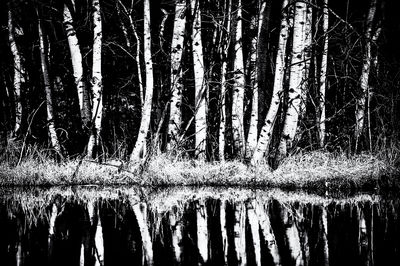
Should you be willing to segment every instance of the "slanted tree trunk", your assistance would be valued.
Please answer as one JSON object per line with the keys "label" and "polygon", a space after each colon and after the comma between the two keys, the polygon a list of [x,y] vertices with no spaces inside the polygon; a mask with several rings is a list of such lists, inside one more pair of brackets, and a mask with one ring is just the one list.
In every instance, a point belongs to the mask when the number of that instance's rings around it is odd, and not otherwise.
{"label": "slanted tree trunk", "polygon": [[274,265],[278,265],[277,266],[281,265],[281,260],[276,240],[271,224],[268,213],[268,210],[263,207],[262,203],[257,202],[255,206],[255,211],[260,225],[261,231],[263,235],[268,249],[274,263]]}
{"label": "slanted tree trunk", "polygon": [[261,243],[260,239],[259,230],[260,229],[258,217],[257,217],[255,209],[257,204],[255,200],[254,199],[251,203],[247,203],[247,215],[251,231],[252,237],[252,239],[255,257],[255,264],[257,265],[261,265],[261,247],[260,243]]}
{"label": "slanted tree trunk", "polygon": [[323,49],[321,61],[320,77],[319,98],[319,116],[318,122],[319,144],[322,149],[325,145],[326,129],[326,122],[325,124],[326,116],[326,106],[325,102],[326,98],[327,71],[328,54],[329,34],[328,36],[329,21],[328,4],[328,0],[324,0],[323,15],[323,25],[322,29],[323,39]]}
{"label": "slanted tree trunk", "polygon": [[[285,64],[286,48],[289,31],[288,18],[288,14],[284,11],[282,14],[278,48],[276,59],[274,82],[272,97],[270,106],[265,119],[264,126],[262,127],[255,151],[252,157],[252,164],[255,165],[261,161],[269,147],[270,142],[272,137],[273,129],[279,108],[281,100],[281,96],[283,89],[283,84],[285,72]],[[288,0],[284,0],[282,6],[282,11],[286,8],[288,4]]]}
{"label": "slanted tree trunk", "polygon": [[153,247],[148,225],[147,213],[147,209],[145,204],[140,203],[133,206],[133,210],[137,220],[141,235],[142,243],[142,248],[143,260],[142,265],[146,265],[151,266],[154,264]]}
{"label": "slanted tree trunk", "polygon": [[208,222],[207,209],[204,200],[200,200],[196,203],[197,231],[197,245],[199,252],[199,258],[200,256],[199,265],[203,265],[208,263],[209,255],[209,245],[208,226]]}
{"label": "slanted tree trunk", "polygon": [[146,88],[146,92],[144,104],[142,110],[142,116],[138,136],[132,153],[130,157],[130,162],[135,162],[139,161],[145,146],[150,124],[152,106],[153,92],[153,66],[151,50],[151,34],[150,5],[149,0],[145,0],[144,3],[144,53]]}
{"label": "slanted tree trunk", "polygon": [[89,98],[84,96],[87,95],[85,83],[83,75],[82,55],[81,52],[76,32],[73,24],[74,24],[70,9],[68,7],[65,3],[64,5],[63,18],[63,23],[67,38],[70,52],[74,78],[77,91],[80,110],[81,119],[84,127],[87,127],[91,119],[91,114]]}
{"label": "slanted tree trunk", "polygon": [[191,0],[191,10],[193,15],[192,36],[192,49],[194,73],[195,85],[195,138],[196,156],[204,159],[206,156],[206,138],[207,134],[206,113],[206,91],[207,93],[206,83],[204,77],[204,71],[203,49],[201,33],[201,15],[199,3],[199,0]]}
{"label": "slanted tree trunk", "polygon": [[232,0],[226,1],[227,8],[225,8],[226,12],[224,12],[224,22],[226,30],[225,33],[226,36],[223,43],[220,47],[220,53],[222,61],[221,70],[221,85],[220,108],[220,116],[219,137],[218,141],[219,151],[219,160],[224,162],[225,158],[225,144],[226,118],[226,114],[225,110],[226,106],[226,98],[225,96],[227,91],[228,85],[226,78],[228,64],[227,63],[227,59],[230,42],[231,18]]}
{"label": "slanted tree trunk", "polygon": [[361,72],[360,81],[361,95],[357,97],[356,102],[356,111],[355,116],[356,120],[355,135],[356,141],[355,148],[356,152],[358,149],[359,139],[362,133],[364,126],[366,100],[368,96],[369,84],[369,77],[372,57],[371,52],[371,47],[372,39],[378,39],[380,31],[379,29],[374,32],[373,29],[373,24],[377,6],[377,0],[371,0],[368,14],[366,24],[365,40],[366,40],[364,51],[363,59],[363,63]]}
{"label": "slanted tree trunk", "polygon": [[[8,14],[8,36],[10,48],[13,56],[14,64],[13,90],[14,97],[15,111],[15,120],[13,132],[13,135],[16,136],[20,133],[20,129],[22,121],[22,114],[21,91],[21,87],[24,80],[24,69],[22,65],[21,57],[20,52],[16,43],[15,38],[15,26],[13,21],[13,17],[11,7],[9,7]],[[21,32],[23,31],[18,31]]]}
{"label": "slanted tree trunk", "polygon": [[170,115],[168,131],[168,144],[167,150],[171,151],[175,147],[177,143],[175,143],[179,138],[179,134],[181,130],[181,123],[182,117],[181,108],[183,84],[182,57],[184,46],[185,29],[186,19],[185,13],[186,11],[186,1],[181,0],[177,0],[175,8],[175,13],[173,33],[171,48],[171,94],[172,94],[170,102]]}
{"label": "slanted tree trunk", "polygon": [[[54,150],[62,157],[61,149],[55,128],[54,115],[53,108],[52,91],[46,57],[45,46],[44,41],[44,37],[42,29],[41,19],[38,17],[38,22],[39,44],[40,56],[42,73],[43,77],[43,83],[45,88],[46,98],[47,114],[48,130],[51,143]],[[38,10],[37,13],[39,15]]]}
{"label": "slanted tree trunk", "polygon": [[304,265],[304,260],[302,251],[301,247],[301,243],[299,231],[297,227],[296,220],[294,213],[293,213],[284,207],[282,206],[283,209],[281,210],[282,220],[284,224],[285,232],[285,238],[288,244],[290,255],[292,260],[296,266]]}
{"label": "slanted tree trunk", "polygon": [[87,155],[90,159],[99,154],[98,153],[100,138],[102,118],[103,107],[102,92],[103,94],[102,74],[102,70],[101,66],[102,62],[102,24],[101,13],[100,0],[92,0],[93,14],[93,23],[94,27],[93,32],[93,54],[92,77],[92,121],[93,123],[91,133],[88,144],[87,151]]}
{"label": "slanted tree trunk", "polygon": [[244,69],[242,33],[242,1],[238,0],[238,3],[236,19],[235,42],[234,74],[233,78],[234,80],[232,97],[232,129],[234,146],[235,152],[239,157],[245,155],[244,128],[244,90],[245,82]]}
{"label": "slanted tree trunk", "polygon": [[306,23],[306,16],[307,4],[303,2],[296,2],[294,7],[295,9],[293,33],[293,40],[291,56],[290,78],[289,80],[288,105],[287,109],[279,147],[279,156],[285,157],[289,148],[292,148],[298,125],[299,115],[301,109],[302,101],[301,97],[302,93],[303,70],[305,65],[303,61],[303,55],[305,51],[304,34],[304,26]]}

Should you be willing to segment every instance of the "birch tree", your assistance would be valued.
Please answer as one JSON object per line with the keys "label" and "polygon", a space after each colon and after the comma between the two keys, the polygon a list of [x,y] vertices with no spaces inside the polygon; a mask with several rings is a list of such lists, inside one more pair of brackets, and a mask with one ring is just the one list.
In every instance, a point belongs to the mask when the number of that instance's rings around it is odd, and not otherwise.
{"label": "birch tree", "polygon": [[355,149],[358,150],[358,143],[364,127],[365,112],[366,104],[366,100],[368,96],[369,90],[369,77],[371,66],[372,57],[371,52],[371,48],[372,42],[378,39],[380,32],[379,28],[374,31],[373,28],[374,19],[377,7],[377,0],[371,0],[366,22],[365,43],[364,51],[362,68],[360,78],[360,86],[361,92],[360,96],[356,100],[356,111],[355,115],[356,121],[355,133],[356,141]]}
{"label": "birch tree", "polygon": [[252,157],[252,164],[255,165],[259,163],[264,156],[269,147],[272,136],[274,126],[279,109],[281,101],[281,95],[283,90],[283,86],[285,70],[285,65],[286,49],[289,31],[288,19],[288,15],[286,11],[284,11],[288,4],[288,0],[284,0],[282,4],[282,9],[281,26],[279,38],[278,48],[276,58],[275,68],[274,83],[271,101],[269,109],[267,113],[263,127],[262,127],[255,151]]}
{"label": "birch tree", "polygon": [[252,16],[250,26],[252,32],[258,32],[251,38],[250,59],[250,78],[252,94],[251,107],[251,113],[249,130],[248,135],[246,141],[246,157],[250,157],[252,155],[255,148],[257,144],[258,134],[258,89],[258,69],[257,65],[258,51],[258,42],[261,30],[264,10],[266,6],[266,2],[262,2],[259,6],[259,14]]}
{"label": "birch tree", "polygon": [[226,206],[227,204],[225,200],[222,200],[220,203],[220,222],[222,241],[222,245],[224,254],[224,262],[226,266],[228,262],[228,239],[227,234],[226,215]]}
{"label": "birch tree", "polygon": [[87,150],[87,154],[89,158],[93,158],[95,154],[95,149],[98,149],[100,140],[101,125],[102,121],[103,103],[102,95],[103,91],[102,76],[102,24],[101,13],[100,0],[92,0],[93,14],[93,23],[94,27],[93,32],[93,49],[92,78],[91,82],[92,88],[92,117],[91,119],[93,123],[91,133],[88,144]]}
{"label": "birch tree", "polygon": [[323,25],[322,29],[323,39],[323,49],[321,61],[320,77],[319,96],[319,117],[318,121],[319,137],[319,143],[321,148],[323,148],[325,144],[326,128],[325,119],[326,121],[326,112],[325,103],[326,95],[327,73],[328,51],[328,43],[329,38],[328,33],[329,23],[328,0],[324,0],[323,15]]}
{"label": "birch tree", "polygon": [[226,78],[228,64],[227,63],[228,50],[230,45],[231,18],[232,0],[228,0],[230,1],[226,1],[226,8],[227,12],[224,12],[224,16],[225,32],[226,37],[224,38],[223,43],[220,47],[220,53],[222,61],[221,68],[221,90],[220,103],[221,101],[220,108],[220,120],[218,140],[219,154],[219,160],[224,162],[225,158],[225,146],[226,116],[225,107],[226,109],[226,93],[228,88],[228,84]]}
{"label": "birch tree", "polygon": [[194,73],[195,85],[195,140],[196,154],[198,157],[205,158],[207,129],[206,118],[206,91],[207,93],[206,83],[204,77],[204,71],[203,48],[201,33],[201,15],[199,3],[199,0],[191,0],[191,8],[193,17],[192,34],[192,48]]}
{"label": "birch tree", "polygon": [[146,139],[149,131],[151,115],[153,94],[153,66],[151,50],[151,35],[150,4],[149,0],[144,0],[144,42],[144,51],[145,73],[145,79],[146,89],[144,105],[143,104],[141,121],[138,136],[133,151],[130,157],[130,162],[136,162],[140,160],[140,157],[146,143]]}
{"label": "birch tree", "polygon": [[58,155],[62,156],[61,149],[55,127],[53,106],[52,89],[49,74],[46,56],[45,46],[44,39],[44,35],[42,29],[42,25],[38,10],[36,10],[38,17],[38,24],[39,44],[39,48],[42,74],[46,97],[46,103],[48,130],[49,135],[51,143],[51,145]]}
{"label": "birch tree", "polygon": [[63,23],[65,32],[67,37],[69,49],[70,50],[72,66],[73,70],[73,74],[77,91],[81,118],[83,126],[87,127],[89,122],[91,119],[91,114],[89,98],[87,93],[84,79],[83,74],[82,55],[77,36],[74,26],[74,22],[70,10],[66,4],[64,4],[63,17]]}
{"label": "birch tree", "polygon": [[15,109],[15,117],[13,133],[14,136],[18,135],[19,133],[22,121],[22,113],[21,92],[21,87],[24,81],[24,69],[22,64],[21,55],[19,49],[15,40],[15,33],[18,32],[22,34],[22,30],[16,31],[15,24],[13,17],[12,11],[9,5],[8,16],[8,38],[10,47],[13,57],[14,76],[13,79],[13,89]]}
{"label": "birch tree", "polygon": [[170,114],[169,124],[168,131],[168,145],[167,149],[171,150],[173,146],[172,143],[178,139],[181,128],[181,121],[182,117],[181,108],[183,84],[182,57],[184,46],[184,42],[186,18],[185,11],[186,13],[186,1],[182,0],[177,0],[175,7],[175,14],[174,21],[172,42],[171,47],[171,79],[170,77],[171,87]]}
{"label": "birch tree", "polygon": [[288,105],[287,109],[279,147],[279,152],[280,156],[286,156],[288,149],[292,147],[294,138],[297,130],[302,101],[301,97],[302,93],[303,71],[304,67],[303,56],[305,46],[304,39],[304,26],[306,23],[306,14],[307,4],[303,2],[296,2],[294,6],[295,10],[293,32],[293,37],[291,57],[289,86],[288,97]]}
{"label": "birch tree", "polygon": [[245,154],[244,129],[244,88],[245,84],[243,52],[242,31],[242,1],[238,0],[238,4],[236,18],[235,40],[235,44],[234,71],[234,80],[232,96],[232,125],[234,148],[238,156],[241,156]]}

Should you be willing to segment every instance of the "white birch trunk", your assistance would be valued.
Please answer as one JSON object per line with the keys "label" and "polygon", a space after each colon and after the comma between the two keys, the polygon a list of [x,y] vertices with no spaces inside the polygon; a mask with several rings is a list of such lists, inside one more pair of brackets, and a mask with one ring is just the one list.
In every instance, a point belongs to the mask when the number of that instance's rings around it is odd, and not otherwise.
{"label": "white birch trunk", "polygon": [[204,70],[203,49],[201,33],[201,17],[200,6],[199,0],[191,0],[191,9],[193,17],[192,34],[192,49],[195,85],[195,138],[196,156],[205,159],[206,155],[206,138],[207,134],[206,113],[206,91],[207,93],[206,83],[204,77]]}
{"label": "white birch trunk", "polygon": [[103,108],[102,95],[102,91],[103,87],[102,82],[102,22],[101,15],[100,0],[92,0],[93,14],[93,23],[94,27],[93,32],[93,49],[92,82],[92,121],[94,124],[92,127],[92,131],[88,143],[87,154],[90,158],[94,156],[94,149],[99,147],[102,117]]}
{"label": "white birch trunk", "polygon": [[69,8],[64,3],[63,19],[63,23],[67,38],[70,52],[74,78],[77,91],[80,110],[81,119],[84,126],[87,126],[91,118],[90,109],[90,105],[88,100],[85,96],[85,92],[86,88],[84,80],[83,73],[82,56],[76,32],[73,25],[73,19]]}
{"label": "white birch trunk", "polygon": [[281,265],[281,260],[276,240],[267,211],[258,201],[255,206],[255,210],[260,226],[263,235],[267,245],[267,247],[275,265]]}
{"label": "white birch trunk", "polygon": [[295,10],[293,32],[293,44],[291,56],[291,63],[289,85],[289,93],[288,105],[285,117],[285,120],[281,140],[279,146],[279,156],[286,156],[288,149],[292,147],[294,138],[295,137],[298,125],[299,115],[301,110],[302,98],[301,100],[304,62],[302,62],[305,45],[304,40],[304,35],[306,19],[306,3],[302,2],[296,2],[295,7],[294,5]]}
{"label": "white birch trunk", "polygon": [[366,39],[365,49],[363,57],[363,63],[361,72],[360,81],[361,94],[356,100],[356,109],[355,113],[356,123],[355,132],[356,142],[355,149],[357,152],[359,139],[362,133],[364,126],[366,100],[368,96],[369,78],[372,57],[371,54],[371,39],[374,34],[372,29],[374,17],[375,17],[377,1],[375,0],[371,0],[368,14],[367,19],[366,26],[365,41]]}
{"label": "white birch trunk", "polygon": [[183,51],[184,49],[184,42],[186,18],[185,14],[186,10],[186,1],[181,0],[177,0],[175,8],[175,13],[173,34],[171,48],[171,92],[172,94],[170,104],[170,117],[168,131],[168,145],[167,150],[172,150],[176,143],[175,142],[179,139],[179,135],[181,128],[182,113],[181,112],[182,92],[184,84],[183,83],[183,73],[181,65]]}
{"label": "white birch trunk", "polygon": [[228,88],[228,84],[226,80],[227,68],[227,58],[230,41],[231,19],[232,0],[226,2],[227,6],[226,8],[227,12],[225,12],[224,17],[224,24],[226,22],[226,32],[225,30],[226,36],[223,44],[221,47],[220,53],[222,58],[221,73],[221,94],[220,99],[221,103],[220,108],[220,116],[219,137],[218,141],[219,149],[219,160],[224,162],[225,158],[225,142],[226,120],[226,114],[225,110],[226,106],[226,101],[225,96]]}
{"label": "white birch trunk", "polygon": [[[285,237],[287,241],[289,248],[291,258],[295,264],[297,266],[305,265],[304,264],[304,260],[301,248],[301,244],[300,235],[297,227],[295,218],[293,213],[289,213],[289,210],[285,209],[282,209],[283,220],[285,229]],[[282,208],[284,208],[283,205]]]}
{"label": "white birch trunk", "polygon": [[324,262],[324,266],[329,266],[329,254],[328,235],[328,227],[327,208],[324,204],[324,206],[322,206],[322,215],[321,217],[323,230],[322,235],[323,246]]}
{"label": "white birch trunk", "polygon": [[323,49],[321,61],[320,77],[319,100],[319,127],[318,125],[319,133],[319,143],[321,148],[323,148],[325,144],[326,130],[326,122],[325,124],[326,116],[326,106],[325,102],[326,98],[327,71],[328,54],[329,34],[328,36],[329,21],[328,4],[328,0],[324,0],[323,15],[323,25],[322,29],[323,39]]}
{"label": "white birch trunk", "polygon": [[130,162],[136,162],[140,160],[141,154],[145,147],[150,124],[152,106],[153,92],[153,66],[151,50],[151,34],[150,5],[149,0],[145,0],[144,3],[144,58],[146,75],[146,92],[145,99],[142,111],[142,116],[138,135],[135,146],[130,157]]}
{"label": "white birch trunk", "polygon": [[200,200],[196,203],[197,233],[197,245],[199,253],[200,258],[199,265],[203,265],[208,263],[209,255],[209,244],[208,227],[208,223],[207,219],[208,219],[206,206],[204,200]]}
{"label": "white birch trunk", "polygon": [[251,30],[256,31],[257,29],[257,34],[253,37],[251,41],[250,64],[250,77],[252,93],[252,106],[251,113],[249,130],[246,142],[246,158],[251,157],[255,149],[257,144],[258,134],[258,98],[259,91],[258,80],[258,67],[257,63],[258,47],[258,42],[262,24],[264,11],[267,2],[263,2],[261,6],[260,5],[259,15],[253,15],[251,22]]}
{"label": "white birch trunk", "polygon": [[53,107],[52,94],[52,90],[50,80],[47,63],[45,49],[44,38],[42,30],[41,20],[39,17],[38,20],[39,45],[40,51],[41,67],[46,96],[47,115],[48,127],[48,131],[52,147],[60,156],[62,155],[61,150],[55,128],[54,117]]}
{"label": "white birch trunk", "polygon": [[[281,95],[283,91],[283,87],[285,64],[285,54],[288,36],[289,33],[288,16],[286,12],[283,12],[281,20],[281,25],[278,48],[276,60],[273,92],[270,107],[267,113],[264,124],[261,130],[260,134],[254,154],[253,153],[251,164],[256,165],[261,161],[269,147],[270,142],[272,137],[273,129],[279,108],[281,101]],[[282,5],[282,9],[286,8],[288,4],[288,0],[284,0]]]}
{"label": "white birch trunk", "polygon": [[142,243],[142,250],[144,261],[146,262],[142,264],[150,266],[154,264],[153,247],[151,238],[148,225],[147,214],[147,209],[145,204],[140,203],[133,206],[133,210],[137,220],[141,235]]}
{"label": "white birch trunk", "polygon": [[244,89],[245,83],[244,68],[242,35],[242,1],[238,0],[237,14],[236,17],[237,22],[235,34],[235,47],[234,70],[234,80],[232,98],[232,126],[234,147],[236,153],[239,157],[245,155],[244,128]]}
{"label": "white birch trunk", "polygon": [[180,265],[182,261],[183,251],[183,247],[182,243],[183,237],[183,231],[181,217],[182,219],[181,214],[174,210],[169,211],[169,223],[171,227],[172,241],[172,246],[176,263]]}
{"label": "white birch trunk", "polygon": [[224,264],[227,265],[228,261],[228,240],[227,236],[226,219],[226,201],[221,201],[220,206],[220,222],[222,239],[222,243],[224,255]]}
{"label": "white birch trunk", "polygon": [[255,256],[255,264],[257,265],[261,265],[261,247],[260,243],[261,243],[260,239],[259,230],[259,222],[255,209],[257,203],[254,199],[252,202],[247,204],[247,215],[251,231],[252,237]]}
{"label": "white birch trunk", "polygon": [[91,225],[94,229],[95,233],[94,242],[94,249],[93,254],[95,258],[95,266],[103,266],[104,264],[104,247],[103,232],[100,215],[99,214],[99,206],[95,206],[97,205],[95,201],[91,200],[90,199],[87,205],[89,217],[91,224]]}
{"label": "white birch trunk", "polygon": [[245,208],[244,203],[237,202],[236,204],[235,202],[235,212],[234,235],[234,240],[236,257],[238,265],[247,265],[246,241],[245,229],[246,221],[246,212]]}
{"label": "white birch trunk", "polygon": [[15,39],[15,29],[13,21],[13,17],[11,7],[9,7],[8,14],[8,36],[10,48],[13,56],[14,64],[13,90],[15,109],[15,122],[13,132],[14,137],[19,133],[22,121],[22,113],[21,92],[21,88],[24,78],[23,73],[24,75],[24,70],[22,65],[21,56],[17,45]]}

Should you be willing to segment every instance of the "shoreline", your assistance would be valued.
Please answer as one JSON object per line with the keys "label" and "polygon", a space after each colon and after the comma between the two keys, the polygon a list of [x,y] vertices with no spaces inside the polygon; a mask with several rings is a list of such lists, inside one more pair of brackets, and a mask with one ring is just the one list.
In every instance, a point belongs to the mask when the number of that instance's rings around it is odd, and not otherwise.
{"label": "shoreline", "polygon": [[113,186],[134,185],[155,187],[176,186],[226,186],[262,188],[277,188],[293,190],[298,189],[307,190],[319,194],[330,192],[375,191],[391,189],[400,187],[399,182],[400,171],[388,162],[371,155],[358,155],[349,157],[322,152],[313,152],[305,154],[291,156],[284,160],[276,170],[271,170],[267,163],[263,163],[256,167],[247,165],[240,161],[208,162],[188,159],[174,160],[163,155],[150,159],[145,168],[135,173],[125,170],[120,162],[110,161],[103,163],[98,163],[90,161],[83,161],[76,172],[79,163],[76,159],[58,164],[50,160],[23,160],[19,166],[14,167],[6,163],[0,163],[0,186],[6,187],[29,186],[67,186],[86,185]]}

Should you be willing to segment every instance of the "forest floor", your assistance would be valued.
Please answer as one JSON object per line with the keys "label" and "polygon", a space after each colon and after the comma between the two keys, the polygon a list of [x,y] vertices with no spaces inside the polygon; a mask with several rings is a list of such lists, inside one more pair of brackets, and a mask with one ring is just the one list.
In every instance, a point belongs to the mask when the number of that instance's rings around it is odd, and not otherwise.
{"label": "forest floor", "polygon": [[325,152],[313,152],[291,156],[284,160],[276,170],[272,170],[266,162],[256,167],[247,165],[241,161],[208,162],[186,159],[171,159],[164,155],[153,158],[143,167],[129,167],[136,170],[127,171],[122,162],[112,161],[100,163],[92,161],[82,161],[72,160],[59,163],[49,160],[25,159],[17,166],[12,166],[7,163],[0,163],[0,186],[6,187],[15,186],[60,186],[83,185],[110,186],[135,185],[154,187],[177,186],[237,186],[257,188],[264,188],[301,189],[323,194],[328,193],[367,191],[373,192],[400,188],[400,170],[396,168],[393,162],[371,155],[356,155],[348,157],[344,155],[335,155]]}

